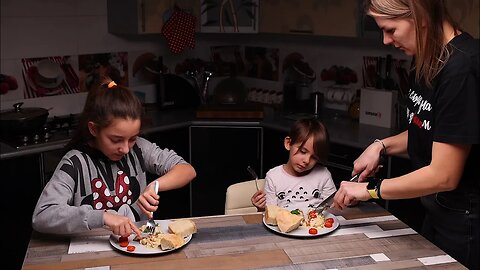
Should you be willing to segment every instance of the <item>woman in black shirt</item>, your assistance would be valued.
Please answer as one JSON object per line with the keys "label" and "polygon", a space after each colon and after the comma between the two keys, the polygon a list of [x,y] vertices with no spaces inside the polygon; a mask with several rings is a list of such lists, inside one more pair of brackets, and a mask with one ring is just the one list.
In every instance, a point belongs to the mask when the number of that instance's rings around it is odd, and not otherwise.
{"label": "woman in black shirt", "polygon": [[423,235],[457,260],[471,269],[479,269],[480,241],[480,179],[479,174],[480,113],[479,42],[460,29],[448,14],[443,0],[366,0],[366,13],[373,17],[383,32],[383,42],[387,45],[392,45],[413,57],[413,67],[410,76],[407,110],[408,129],[400,134],[380,140],[376,139],[355,161],[353,174],[360,173],[360,182],[376,171],[381,154],[393,155],[407,152],[413,164],[414,171],[405,175],[380,181],[374,186],[369,186],[365,183],[342,182],[341,186],[335,197],[335,207],[342,209],[357,200],[366,200],[379,197],[387,200],[420,197],[426,211],[426,215],[422,230]]}

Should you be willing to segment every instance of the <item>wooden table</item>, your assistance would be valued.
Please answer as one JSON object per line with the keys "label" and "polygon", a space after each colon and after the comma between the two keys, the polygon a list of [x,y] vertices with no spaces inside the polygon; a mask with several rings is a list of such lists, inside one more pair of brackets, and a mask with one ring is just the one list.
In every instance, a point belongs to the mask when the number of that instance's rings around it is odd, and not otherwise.
{"label": "wooden table", "polygon": [[[63,269],[166,269],[178,270],[183,269],[252,269],[256,268],[267,269],[410,269],[467,269],[375,203],[367,202],[341,212],[331,210],[340,220],[340,227],[333,233],[314,238],[290,238],[272,232],[262,224],[262,214],[232,215],[191,218],[197,223],[198,231],[188,245],[176,251],[161,255],[147,256],[127,254],[106,246],[110,250],[103,251],[68,254],[71,239],[33,233],[22,269],[46,269],[50,270]],[[110,231],[99,229],[80,235],[86,237],[109,235]]]}

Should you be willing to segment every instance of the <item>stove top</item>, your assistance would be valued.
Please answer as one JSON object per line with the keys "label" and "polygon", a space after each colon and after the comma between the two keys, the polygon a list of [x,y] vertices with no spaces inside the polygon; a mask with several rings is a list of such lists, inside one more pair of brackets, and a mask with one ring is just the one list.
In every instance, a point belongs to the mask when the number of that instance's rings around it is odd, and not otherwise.
{"label": "stove top", "polygon": [[72,137],[74,132],[78,125],[79,119],[79,115],[69,114],[71,115],[59,116],[55,116],[47,120],[43,127],[30,133],[12,136],[7,136],[0,139],[0,141],[7,145],[19,150],[24,149],[36,148],[37,147],[57,143],[61,141],[68,141]]}

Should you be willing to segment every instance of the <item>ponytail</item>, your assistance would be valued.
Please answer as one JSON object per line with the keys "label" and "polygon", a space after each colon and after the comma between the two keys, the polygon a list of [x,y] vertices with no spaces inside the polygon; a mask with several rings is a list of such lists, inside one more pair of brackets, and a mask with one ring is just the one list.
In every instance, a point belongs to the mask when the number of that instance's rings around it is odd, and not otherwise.
{"label": "ponytail", "polygon": [[92,140],[93,138],[88,128],[88,122],[94,122],[99,129],[102,129],[109,126],[113,120],[118,118],[123,119],[142,119],[143,113],[143,108],[141,102],[131,90],[125,87],[117,85],[114,81],[107,77],[100,80],[88,93],[82,113],[79,120],[79,124],[72,138],[65,147],[67,151],[75,148],[80,145]]}

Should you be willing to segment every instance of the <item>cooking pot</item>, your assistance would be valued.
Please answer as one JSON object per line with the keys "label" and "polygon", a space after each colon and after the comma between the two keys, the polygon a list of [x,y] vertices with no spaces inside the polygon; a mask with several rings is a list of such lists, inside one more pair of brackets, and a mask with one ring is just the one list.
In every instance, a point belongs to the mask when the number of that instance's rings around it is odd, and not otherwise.
{"label": "cooking pot", "polygon": [[189,80],[184,77],[178,75],[172,74],[161,74],[158,81],[157,90],[157,102],[161,108],[192,108],[197,107],[200,103],[200,97],[197,89]]}
{"label": "cooking pot", "polygon": [[247,90],[244,84],[239,80],[235,78],[231,77],[223,80],[218,83],[214,90],[214,99],[217,104],[242,104],[246,101],[247,95]]}
{"label": "cooking pot", "polygon": [[25,134],[43,127],[46,121],[49,114],[48,109],[31,107],[27,108],[22,108],[23,102],[13,104],[14,109],[6,111],[0,113],[0,127],[2,136],[10,136],[14,135]]}

